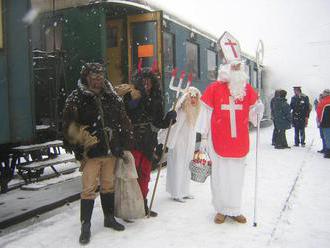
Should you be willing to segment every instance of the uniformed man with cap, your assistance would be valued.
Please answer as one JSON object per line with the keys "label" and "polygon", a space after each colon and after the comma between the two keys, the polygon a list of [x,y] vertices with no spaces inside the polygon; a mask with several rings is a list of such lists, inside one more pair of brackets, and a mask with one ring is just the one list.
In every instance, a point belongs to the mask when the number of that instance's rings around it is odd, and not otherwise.
{"label": "uniformed man with cap", "polygon": [[307,127],[310,110],[310,105],[308,96],[307,96],[303,94],[300,86],[294,86],[293,88],[294,92],[294,96],[291,99],[290,108],[291,106],[292,114],[292,122],[295,132],[294,142],[294,146],[299,146],[299,144],[304,147],[305,145],[305,127]]}

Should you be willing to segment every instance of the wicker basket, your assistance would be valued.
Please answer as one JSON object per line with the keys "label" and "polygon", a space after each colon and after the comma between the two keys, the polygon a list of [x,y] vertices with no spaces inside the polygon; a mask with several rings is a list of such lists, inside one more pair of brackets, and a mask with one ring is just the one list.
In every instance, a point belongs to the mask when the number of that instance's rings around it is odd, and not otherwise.
{"label": "wicker basket", "polygon": [[191,172],[191,180],[202,183],[204,183],[208,176],[211,175],[211,162],[209,159],[208,155],[204,152],[200,151],[196,151],[193,159],[190,163],[189,168]]}

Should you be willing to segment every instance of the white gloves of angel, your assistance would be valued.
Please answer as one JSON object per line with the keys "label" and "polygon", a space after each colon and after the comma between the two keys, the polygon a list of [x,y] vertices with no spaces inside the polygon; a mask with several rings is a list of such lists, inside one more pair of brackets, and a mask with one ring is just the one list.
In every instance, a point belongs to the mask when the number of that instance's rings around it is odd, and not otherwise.
{"label": "white gloves of angel", "polygon": [[207,137],[202,137],[201,140],[199,150],[204,151],[206,151],[207,147]]}

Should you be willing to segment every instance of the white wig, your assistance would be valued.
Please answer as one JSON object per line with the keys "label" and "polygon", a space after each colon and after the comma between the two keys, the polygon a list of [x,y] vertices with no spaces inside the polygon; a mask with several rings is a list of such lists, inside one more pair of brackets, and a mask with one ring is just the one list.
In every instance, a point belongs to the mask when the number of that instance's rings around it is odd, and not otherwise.
{"label": "white wig", "polygon": [[[194,126],[196,122],[198,115],[199,115],[201,102],[200,103],[201,92],[195,87],[188,87],[188,88],[184,94],[185,95],[182,95],[178,101],[176,108],[177,112],[180,108],[184,113],[185,111],[187,118],[187,120],[190,126]],[[192,97],[197,97],[197,102],[196,106],[192,106],[190,99]]]}
{"label": "white wig", "polygon": [[179,98],[176,108],[176,110],[182,107],[182,105],[187,98],[190,97],[198,97],[199,100],[201,96],[201,93],[199,89],[195,87],[191,86],[189,86],[183,95]]}

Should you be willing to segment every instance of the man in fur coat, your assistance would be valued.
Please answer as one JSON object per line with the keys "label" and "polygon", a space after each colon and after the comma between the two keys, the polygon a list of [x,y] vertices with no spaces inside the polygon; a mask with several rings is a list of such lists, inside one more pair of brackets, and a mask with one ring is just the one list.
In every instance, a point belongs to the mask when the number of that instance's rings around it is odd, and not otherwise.
{"label": "man in fur coat", "polygon": [[104,226],[120,231],[124,230],[124,226],[117,222],[114,216],[114,172],[115,162],[117,157],[124,157],[124,150],[130,150],[133,139],[131,122],[128,118],[121,98],[114,92],[111,84],[105,79],[104,75],[105,71],[103,65],[96,63],[87,63],[82,67],[80,80],[78,82],[78,87],[71,93],[67,99],[63,113],[63,127],[65,147],[75,153],[76,159],[80,161],[82,174],[81,213],[81,234],[79,240],[80,244],[85,244],[89,243],[91,233],[90,230],[92,213],[98,185],[100,184],[100,194],[102,207],[104,214]]}

